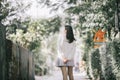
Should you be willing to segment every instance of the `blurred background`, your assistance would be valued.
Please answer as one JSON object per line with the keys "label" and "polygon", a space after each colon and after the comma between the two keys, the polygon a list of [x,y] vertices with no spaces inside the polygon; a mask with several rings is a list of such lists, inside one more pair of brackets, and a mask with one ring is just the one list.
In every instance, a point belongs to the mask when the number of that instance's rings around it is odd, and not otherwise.
{"label": "blurred background", "polygon": [[[35,75],[40,76],[49,75],[47,74],[52,74],[52,71],[57,70],[59,69],[55,66],[55,62],[57,54],[57,43],[58,39],[59,31],[60,28],[67,24],[71,25],[73,28],[76,40],[77,45],[75,57],[75,65],[74,70],[79,73],[85,72],[89,78],[91,78],[97,80],[119,80],[120,78],[119,76],[120,72],[120,19],[120,4],[119,0],[1,0],[0,3],[0,31],[1,35],[4,34],[6,39],[10,40],[15,44],[17,44],[24,48],[28,50],[32,53],[34,68]],[[105,34],[96,34],[100,29]],[[98,40],[101,35],[102,39],[103,40]],[[1,42],[4,38],[1,36]],[[95,38],[95,34],[98,37],[99,38]],[[2,45],[2,42],[1,43],[0,45]]]}

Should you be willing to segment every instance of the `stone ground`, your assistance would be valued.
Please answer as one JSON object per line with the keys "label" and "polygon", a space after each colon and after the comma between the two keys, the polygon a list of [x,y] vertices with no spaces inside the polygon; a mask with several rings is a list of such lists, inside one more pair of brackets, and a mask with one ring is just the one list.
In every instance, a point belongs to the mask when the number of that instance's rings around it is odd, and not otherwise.
{"label": "stone ground", "polygon": [[[62,75],[60,70],[58,70],[60,69],[56,70],[50,72],[52,73],[44,76],[35,76],[35,80],[62,80]],[[74,80],[89,80],[88,77],[87,77],[85,72],[79,73],[80,72],[75,72],[74,70]]]}

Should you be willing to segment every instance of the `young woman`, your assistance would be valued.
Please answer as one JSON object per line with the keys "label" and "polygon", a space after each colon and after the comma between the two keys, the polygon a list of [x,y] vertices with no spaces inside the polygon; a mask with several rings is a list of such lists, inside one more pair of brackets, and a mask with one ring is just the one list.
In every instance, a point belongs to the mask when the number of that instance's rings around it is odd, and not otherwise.
{"label": "young woman", "polygon": [[75,40],[73,32],[72,27],[68,25],[66,25],[64,29],[63,33],[60,37],[58,44],[58,54],[57,65],[56,66],[60,67],[62,72],[63,78],[63,80],[68,80],[67,77],[68,75],[69,79],[70,80],[74,80],[73,76],[73,72],[74,60],[75,48],[76,50]]}

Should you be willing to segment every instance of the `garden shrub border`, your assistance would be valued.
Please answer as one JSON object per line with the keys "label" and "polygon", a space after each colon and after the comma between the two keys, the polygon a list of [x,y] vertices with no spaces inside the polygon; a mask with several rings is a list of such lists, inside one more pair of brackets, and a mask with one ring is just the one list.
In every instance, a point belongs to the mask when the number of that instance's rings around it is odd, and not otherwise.
{"label": "garden shrub border", "polygon": [[91,49],[87,50],[89,51],[87,56],[85,57],[87,68],[87,72],[88,76],[94,80],[119,80],[120,78],[119,74],[120,76],[120,40],[116,39],[112,41],[104,44],[104,45],[97,49]]}

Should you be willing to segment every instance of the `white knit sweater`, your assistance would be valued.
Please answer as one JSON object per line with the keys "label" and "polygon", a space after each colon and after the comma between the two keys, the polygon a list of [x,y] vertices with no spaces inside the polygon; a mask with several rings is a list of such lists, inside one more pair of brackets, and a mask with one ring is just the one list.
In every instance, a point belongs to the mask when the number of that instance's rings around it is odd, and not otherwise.
{"label": "white knit sweater", "polygon": [[74,59],[75,52],[76,50],[76,45],[74,40],[72,43],[69,43],[65,36],[60,36],[59,40],[58,41],[58,57],[62,59],[64,58],[68,58],[66,59],[70,60]]}

